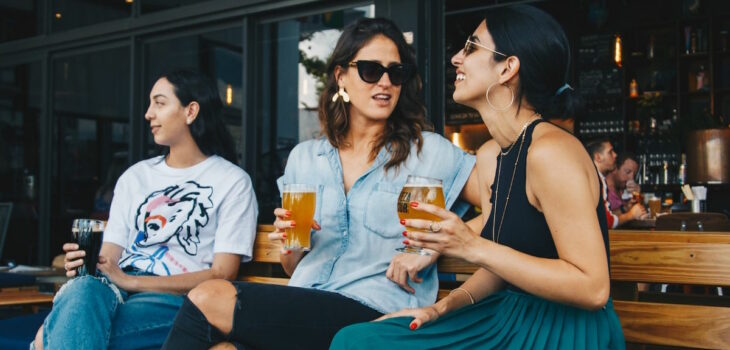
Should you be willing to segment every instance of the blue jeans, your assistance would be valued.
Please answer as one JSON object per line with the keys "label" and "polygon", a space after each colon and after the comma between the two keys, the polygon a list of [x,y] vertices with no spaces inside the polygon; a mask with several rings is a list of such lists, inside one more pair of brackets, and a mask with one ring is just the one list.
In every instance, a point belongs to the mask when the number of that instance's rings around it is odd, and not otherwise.
{"label": "blue jeans", "polygon": [[52,310],[43,324],[43,341],[44,349],[143,349],[152,348],[159,349],[163,344],[170,330],[177,312],[182,302],[182,296],[162,293],[145,292],[141,293],[129,293],[116,287],[104,277],[81,276],[71,280],[57,293]]}

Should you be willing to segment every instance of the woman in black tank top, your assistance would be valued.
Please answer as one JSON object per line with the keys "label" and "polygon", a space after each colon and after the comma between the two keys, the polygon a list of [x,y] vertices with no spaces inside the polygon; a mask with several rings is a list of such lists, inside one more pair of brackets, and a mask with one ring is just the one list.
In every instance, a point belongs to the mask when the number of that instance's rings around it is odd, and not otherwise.
{"label": "woman in black tank top", "polygon": [[527,5],[514,5],[490,10],[461,50],[451,59],[456,71],[454,100],[478,110],[493,138],[481,147],[477,156],[477,167],[482,193],[482,208],[486,222],[482,228],[469,227],[454,214],[431,205],[413,202],[411,206],[441,217],[443,221],[406,220],[406,226],[429,229],[435,233],[407,232],[408,245],[427,248],[482,266],[473,276],[448,296],[429,307],[405,310],[384,316],[382,321],[351,326],[339,331],[330,349],[385,348],[414,349],[434,348],[465,349],[481,348],[508,349],[536,348],[541,349],[625,349],[623,334],[609,297],[608,232],[603,207],[599,177],[588,154],[575,137],[542,119],[571,116],[574,90],[566,82],[569,75],[570,49],[564,33],[557,22],[543,11]]}

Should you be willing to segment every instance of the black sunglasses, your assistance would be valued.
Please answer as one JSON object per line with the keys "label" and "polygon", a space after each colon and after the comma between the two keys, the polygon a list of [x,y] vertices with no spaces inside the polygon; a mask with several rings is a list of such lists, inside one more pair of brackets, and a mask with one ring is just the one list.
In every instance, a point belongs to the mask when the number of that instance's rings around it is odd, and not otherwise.
{"label": "black sunglasses", "polygon": [[357,67],[358,74],[362,80],[368,83],[377,83],[382,78],[383,74],[387,72],[391,83],[394,85],[401,85],[410,78],[411,72],[410,66],[405,64],[394,64],[386,67],[375,61],[359,60],[348,63],[349,67]]}

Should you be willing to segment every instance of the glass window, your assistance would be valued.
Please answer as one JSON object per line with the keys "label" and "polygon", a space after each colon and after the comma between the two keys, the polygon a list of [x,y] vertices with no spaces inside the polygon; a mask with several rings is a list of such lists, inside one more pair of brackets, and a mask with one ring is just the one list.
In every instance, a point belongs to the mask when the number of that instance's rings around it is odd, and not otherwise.
{"label": "glass window", "polygon": [[141,0],[141,8],[142,14],[164,10],[180,7],[188,5],[195,4],[211,0]]}
{"label": "glass window", "polygon": [[[242,132],[242,56],[243,52],[242,43],[242,28],[238,26],[227,29],[161,41],[151,41],[146,44],[144,50],[145,54],[146,72],[150,72],[145,79],[145,87],[143,104],[145,111],[149,104],[148,94],[155,82],[156,76],[176,68],[186,68],[195,69],[207,74],[216,80],[220,95],[224,105],[223,116],[229,131],[233,137],[238,152],[242,149],[241,145],[244,140]],[[150,132],[145,132],[149,154],[153,154],[156,150]],[[241,164],[241,154],[238,154],[239,164]]]}
{"label": "glass window", "polygon": [[130,77],[129,50],[126,46],[97,52],[54,59],[53,64],[53,116],[57,124],[57,136],[54,147],[51,226],[51,252],[60,251],[62,243],[70,239],[70,225],[73,218],[86,217],[106,219],[117,179],[128,166],[128,150],[130,107]]}
{"label": "glass window", "polygon": [[0,42],[8,41],[30,37],[40,34],[40,29],[41,17],[38,9],[36,0],[15,0],[13,1],[4,1],[0,2]]}
{"label": "glass window", "polygon": [[[0,202],[12,204],[7,232],[2,232],[2,218],[0,218],[0,260],[4,266],[9,260],[21,264],[33,264],[37,261],[38,223],[38,194],[39,156],[39,122],[41,110],[41,65],[36,63],[0,68],[0,160]],[[3,244],[3,233],[5,239]]]}
{"label": "glass window", "polygon": [[112,20],[126,18],[131,16],[131,12],[133,0],[55,0],[49,1],[52,21],[51,28],[53,32],[58,32]]}
{"label": "glass window", "polygon": [[[351,22],[363,17],[374,17],[374,5],[366,6],[279,21],[260,25],[256,49],[260,54],[256,79],[257,83],[255,101],[259,128],[256,132],[256,171],[255,178],[257,198],[259,202],[259,223],[273,223],[273,209],[280,206],[280,200],[276,179],[282,175],[288,154],[293,147],[300,142],[320,136],[320,130],[317,112],[319,93],[323,87],[326,62],[334,47],[343,27]],[[298,77],[295,85],[292,77]]]}

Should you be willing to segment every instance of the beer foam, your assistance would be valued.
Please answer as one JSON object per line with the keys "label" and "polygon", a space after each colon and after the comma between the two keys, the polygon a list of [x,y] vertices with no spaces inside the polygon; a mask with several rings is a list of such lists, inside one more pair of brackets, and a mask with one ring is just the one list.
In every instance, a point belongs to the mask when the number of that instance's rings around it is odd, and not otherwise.
{"label": "beer foam", "polygon": [[424,188],[424,187],[428,188],[435,187],[441,188],[444,186],[441,184],[406,184],[402,187],[415,188]]}

